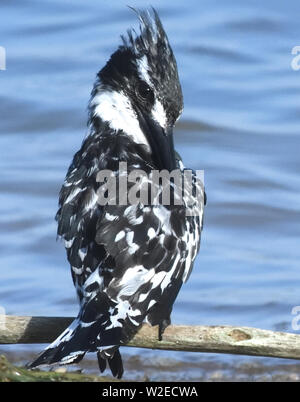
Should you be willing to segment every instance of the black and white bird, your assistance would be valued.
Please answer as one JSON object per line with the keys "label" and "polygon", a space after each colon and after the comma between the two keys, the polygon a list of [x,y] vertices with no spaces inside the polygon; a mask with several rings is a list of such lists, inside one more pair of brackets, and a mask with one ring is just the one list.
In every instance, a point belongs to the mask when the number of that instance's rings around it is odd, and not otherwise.
{"label": "black and white bird", "polygon": [[[64,241],[74,283],[80,303],[80,310],[76,320],[28,367],[79,362],[87,352],[96,352],[101,373],[108,364],[114,376],[121,378],[124,369],[118,346],[125,344],[134,336],[145,321],[152,325],[158,325],[158,335],[160,340],[164,330],[169,324],[173,304],[182,285],[188,279],[199,248],[205,200],[203,183],[192,173],[192,187],[177,191],[175,182],[169,180],[173,201],[166,205],[162,202],[141,202],[125,205],[119,202],[103,205],[98,202],[98,191],[101,185],[96,176],[103,170],[111,171],[115,177],[120,179],[120,162],[127,162],[127,174],[137,170],[146,172],[147,176],[134,186],[151,186],[152,172],[180,170],[182,178],[186,170],[173,145],[173,128],[182,111],[183,101],[176,62],[166,34],[156,11],[152,8],[151,12],[138,12],[140,24],[140,34],[131,29],[122,39],[123,43],[98,74],[92,91],[89,106],[88,132],[79,151],[75,155],[68,171],[60,193],[59,208],[56,217],[58,224],[58,234]],[[178,206],[174,199],[182,192],[182,201]],[[156,186],[160,195],[164,184],[159,182]]]}

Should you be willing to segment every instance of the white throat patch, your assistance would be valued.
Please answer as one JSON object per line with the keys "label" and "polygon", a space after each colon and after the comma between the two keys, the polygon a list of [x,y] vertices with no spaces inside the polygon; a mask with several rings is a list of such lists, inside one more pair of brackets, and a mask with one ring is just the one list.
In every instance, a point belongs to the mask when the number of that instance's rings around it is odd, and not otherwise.
{"label": "white throat patch", "polygon": [[122,93],[108,90],[101,92],[91,100],[91,106],[95,106],[94,115],[100,117],[104,121],[108,122],[111,128],[115,130],[123,130],[126,134],[132,138],[135,143],[146,145],[150,150],[149,144],[145,136],[140,127],[137,116],[131,105],[130,100]]}

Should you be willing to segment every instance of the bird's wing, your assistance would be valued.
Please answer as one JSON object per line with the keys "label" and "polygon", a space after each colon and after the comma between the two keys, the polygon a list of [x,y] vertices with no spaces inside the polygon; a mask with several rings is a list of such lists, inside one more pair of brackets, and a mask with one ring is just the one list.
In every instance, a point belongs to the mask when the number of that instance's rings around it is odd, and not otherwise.
{"label": "bird's wing", "polygon": [[121,205],[117,200],[116,205],[100,206],[98,200],[99,184],[95,178],[96,171],[82,164],[75,168],[71,164],[60,198],[60,208],[57,215],[58,225],[58,234],[64,238],[69,261],[72,267],[72,275],[82,306],[80,319],[86,326],[101,316],[101,328],[113,330],[118,335],[101,336],[100,344],[109,343],[109,339],[119,337],[125,341],[129,339],[146,317],[154,324],[169,318],[173,303],[182,284],[188,277],[199,247],[201,219],[187,216],[185,205],[173,206],[137,204]]}
{"label": "bird's wing", "polygon": [[[176,295],[169,300],[165,300],[164,311],[161,311],[161,320],[169,318],[173,303],[182,283],[185,271],[190,269],[190,265],[186,268],[188,247],[184,240],[186,229],[186,218],[184,214],[184,208],[169,209],[161,205],[154,206],[132,205],[123,207],[110,205],[105,208],[105,212],[98,225],[96,241],[99,245],[103,245],[108,254],[114,258],[115,266],[111,280],[105,290],[108,297],[116,304],[116,308],[110,319],[113,326],[123,322],[123,338],[127,339],[127,333],[132,333],[155,308],[155,305],[161,301],[162,296],[176,284]],[[159,317],[153,317],[152,322],[159,321]]]}
{"label": "bird's wing", "polygon": [[107,258],[107,254],[103,246],[98,245],[95,241],[97,223],[102,213],[103,208],[98,204],[97,190],[99,186],[96,180],[98,170],[97,159],[93,164],[88,158],[93,158],[95,154],[91,148],[90,155],[87,151],[85,159],[78,153],[76,154],[66,176],[66,178],[60,192],[59,203],[59,207],[56,217],[58,228],[57,232],[59,237],[63,239],[67,253],[67,257],[70,264],[73,281],[80,301],[90,298],[94,293],[90,291],[89,282],[93,283],[98,280],[99,288],[103,280],[103,270],[99,269],[101,265]]}
{"label": "bird's wing", "polygon": [[108,254],[114,259],[115,265],[112,275],[112,279],[105,290],[106,295],[117,305],[110,319],[111,325],[122,325],[123,329],[122,339],[127,340],[143,321],[147,317],[152,324],[160,324],[163,320],[168,320],[176,297],[181,285],[186,278],[191,269],[198,247],[193,230],[189,226],[184,207],[166,207],[162,205],[148,205],[139,204],[130,206],[110,205],[106,206],[103,214],[98,223],[96,239],[97,244],[103,245]]}

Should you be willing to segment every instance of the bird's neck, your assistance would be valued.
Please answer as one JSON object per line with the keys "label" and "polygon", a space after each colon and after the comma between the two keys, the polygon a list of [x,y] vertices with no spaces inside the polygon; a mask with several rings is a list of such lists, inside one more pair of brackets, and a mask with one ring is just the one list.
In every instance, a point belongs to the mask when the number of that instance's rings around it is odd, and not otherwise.
{"label": "bird's neck", "polygon": [[116,135],[121,132],[128,136],[131,140],[137,144],[141,144],[148,148],[150,153],[150,147],[146,137],[140,127],[138,119],[129,99],[124,93],[107,89],[98,91],[92,98],[89,105],[90,115],[90,135],[98,131],[99,131],[99,121],[107,125],[112,131],[112,133]]}

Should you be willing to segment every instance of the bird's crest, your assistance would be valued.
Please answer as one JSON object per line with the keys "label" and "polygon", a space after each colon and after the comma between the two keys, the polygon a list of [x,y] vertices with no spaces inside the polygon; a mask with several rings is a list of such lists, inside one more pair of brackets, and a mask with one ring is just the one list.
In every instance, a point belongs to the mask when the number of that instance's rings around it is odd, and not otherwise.
{"label": "bird's crest", "polygon": [[130,49],[134,54],[137,60],[137,63],[143,79],[149,83],[149,79],[157,89],[161,86],[170,87],[174,89],[173,93],[177,95],[177,99],[182,101],[182,97],[177,70],[177,66],[175,58],[167,36],[156,10],[153,7],[151,10],[141,11],[133,9],[137,14],[140,22],[140,33],[137,33],[133,28],[127,31],[127,36],[121,36],[124,48]]}
{"label": "bird's crest", "polygon": [[153,8],[150,10],[140,11],[130,7],[137,15],[139,19],[140,23],[140,34],[137,33],[133,27],[127,31],[127,36],[121,35],[122,40],[125,47],[129,47],[134,50],[137,57],[139,57],[150,52],[155,57],[157,57],[159,53],[159,47],[165,50],[168,56],[173,55],[168,39],[156,10]]}

